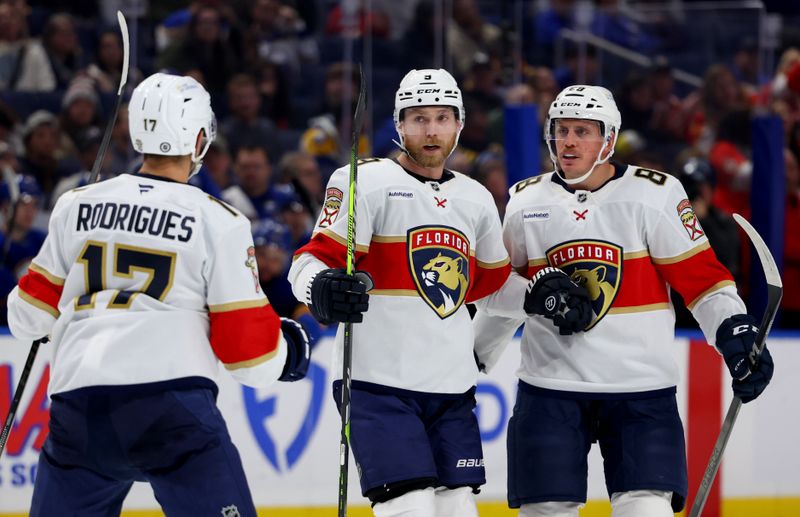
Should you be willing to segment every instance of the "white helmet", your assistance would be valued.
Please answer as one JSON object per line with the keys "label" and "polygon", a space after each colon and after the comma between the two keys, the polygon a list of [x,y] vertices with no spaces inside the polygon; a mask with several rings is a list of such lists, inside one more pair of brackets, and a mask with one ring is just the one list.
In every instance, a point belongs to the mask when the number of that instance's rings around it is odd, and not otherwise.
{"label": "white helmet", "polygon": [[[210,103],[210,95],[198,81],[191,77],[156,73],[141,82],[134,90],[129,103],[129,132],[132,143],[136,151],[145,154],[172,156],[192,155],[193,173],[199,169],[199,165],[216,135],[216,122]],[[203,130],[205,131],[205,139],[201,151],[196,154],[197,135]]]}
{"label": "white helmet", "polygon": [[465,114],[461,92],[456,81],[450,73],[443,69],[427,69],[419,70],[413,69],[404,76],[396,93],[393,116],[395,127],[400,138],[400,145],[404,150],[404,138],[399,128],[402,110],[410,107],[421,106],[450,106],[457,109],[460,126],[456,139],[456,145],[461,130],[464,126]]}
{"label": "white helmet", "polygon": [[545,126],[545,139],[551,159],[558,172],[553,132],[556,118],[593,120],[599,122],[601,132],[606,144],[611,142],[611,150],[607,157],[601,160],[602,153],[605,146],[601,149],[595,162],[588,172],[579,178],[572,179],[562,178],[567,184],[576,184],[585,181],[593,171],[596,166],[607,161],[612,156],[621,125],[621,116],[610,90],[600,86],[584,85],[574,85],[566,88],[560,92],[550,106]]}

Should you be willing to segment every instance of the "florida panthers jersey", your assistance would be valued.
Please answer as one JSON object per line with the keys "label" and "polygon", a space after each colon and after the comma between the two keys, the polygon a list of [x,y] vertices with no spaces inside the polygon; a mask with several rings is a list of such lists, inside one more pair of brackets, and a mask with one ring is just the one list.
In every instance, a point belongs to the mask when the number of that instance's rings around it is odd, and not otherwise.
{"label": "florida panthers jersey", "polygon": [[[354,325],[352,380],[406,390],[431,393],[463,393],[475,384],[477,372],[472,352],[473,332],[469,314],[464,304],[488,295],[504,284],[510,270],[508,256],[502,241],[500,220],[490,193],[475,180],[447,170],[440,181],[432,181],[410,173],[394,161],[387,159],[369,159],[361,162],[358,175],[356,217],[356,268],[369,272],[375,281],[363,323]],[[311,241],[298,251],[289,275],[296,297],[309,303],[310,282],[315,274],[327,267],[345,267],[349,168],[344,166],[333,174],[327,188],[325,202]],[[341,376],[342,328],[336,338],[334,371]]]}
{"label": "florida panthers jersey", "polygon": [[60,197],[50,218],[48,238],[9,299],[9,326],[16,337],[29,340],[50,334],[55,349],[49,391],[54,394],[89,386],[142,384],[197,377],[216,379],[219,361],[242,383],[261,386],[276,380],[285,364],[286,346],[280,331],[280,322],[260,289],[249,222],[241,213],[192,186],[153,176],[124,174],[108,181],[70,191]]}
{"label": "florida panthers jersey", "polygon": [[[504,224],[504,237],[514,271],[504,287],[479,305],[490,314],[508,319],[480,315],[476,323],[478,338],[476,350],[491,363],[496,355],[491,352],[524,320],[522,362],[518,377],[527,383],[544,388],[567,391],[606,393],[646,391],[677,385],[678,371],[671,352],[674,334],[674,312],[670,302],[668,285],[680,292],[711,344],[720,323],[731,315],[746,312],[729,272],[718,262],[679,181],[667,174],[639,167],[615,164],[615,176],[596,191],[571,190],[553,173],[532,177],[513,186]],[[526,283],[536,272],[547,265],[560,268],[590,292],[594,316],[586,331],[562,337],[551,321],[538,316],[526,318],[522,309]],[[498,324],[505,325],[506,332],[499,331]]]}

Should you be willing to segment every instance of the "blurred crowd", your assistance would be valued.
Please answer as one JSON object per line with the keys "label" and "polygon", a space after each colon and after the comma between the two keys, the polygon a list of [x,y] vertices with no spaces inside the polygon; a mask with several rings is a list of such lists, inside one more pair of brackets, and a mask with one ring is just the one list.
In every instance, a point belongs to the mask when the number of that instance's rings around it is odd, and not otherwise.
{"label": "blurred crowd", "polygon": [[[562,88],[579,80],[612,88],[623,118],[615,159],[678,175],[720,260],[732,271],[747,299],[749,248],[729,214],[749,215],[752,168],[752,118],[763,111],[778,114],[783,121],[786,198],[783,328],[800,327],[800,48],[789,37],[775,50],[775,69],[763,71],[764,55],[748,30],[727,32],[733,51],[701,64],[699,88],[676,82],[674,57],[691,42],[677,15],[636,18],[617,1],[559,0],[525,2],[514,23],[507,2],[476,1],[386,0],[339,2],[328,0],[215,0],[140,2],[0,0],[0,166],[4,171],[0,195],[2,207],[0,279],[0,325],[5,323],[5,298],[43,242],[50,210],[60,193],[86,184],[116,98],[124,57],[115,15],[116,4],[137,6],[127,17],[131,30],[132,57],[126,92],[152,72],[163,71],[194,76],[210,90],[219,128],[199,174],[191,180],[196,186],[236,207],[251,219],[262,286],[280,316],[294,317],[305,308],[292,295],[286,276],[293,252],[307,241],[324,200],[327,178],[349,157],[349,123],[359,85],[359,72],[346,58],[369,62],[370,112],[358,144],[360,156],[392,156],[397,150],[392,116],[395,89],[408,69],[446,66],[457,78],[464,94],[466,125],[448,165],[486,184],[503,216],[509,183],[504,152],[504,110],[509,106],[536,104],[541,127],[549,104]],[[559,35],[568,29],[586,31],[617,46],[655,56],[648,66],[620,65],[611,75],[595,47],[565,44]],[[123,105],[112,131],[109,148],[101,165],[101,177],[138,170],[140,159],[129,142],[127,109]],[[553,169],[544,150],[539,170],[524,171],[524,177]],[[685,309],[678,312],[680,325],[693,324]],[[20,192],[13,215],[10,200],[15,190]],[[531,144],[543,146],[541,133],[531,136]]]}

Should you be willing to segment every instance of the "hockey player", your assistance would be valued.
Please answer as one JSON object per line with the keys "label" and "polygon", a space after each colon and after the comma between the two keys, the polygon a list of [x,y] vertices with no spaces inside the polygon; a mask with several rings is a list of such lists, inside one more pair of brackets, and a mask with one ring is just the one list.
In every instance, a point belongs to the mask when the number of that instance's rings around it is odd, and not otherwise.
{"label": "hockey player", "polygon": [[709,342],[719,349],[733,377],[733,391],[746,403],[756,398],[770,381],[774,364],[766,347],[756,367],[747,359],[757,331],[754,318],[748,315],[729,272],[718,262],[678,180],[659,171],[609,162],[622,121],[611,93],[603,87],[577,85],[562,90],[550,107],[544,135],[556,170],[514,184],[504,223],[504,237],[514,271],[502,289],[478,303],[476,354],[489,369],[519,324],[524,321],[518,397],[508,429],[508,501],[524,517],[576,517],[587,496],[587,455],[593,442],[599,442],[613,517],[663,517],[683,509],[687,485],[684,435],[676,404],[677,366],[672,356],[674,318],[667,285],[681,293]]}
{"label": "hockey player", "polygon": [[141,171],[65,192],[54,207],[46,241],[9,300],[9,326],[18,339],[30,340],[50,335],[54,346],[49,391],[51,396],[50,431],[40,456],[30,515],[117,515],[133,481],[148,481],[167,516],[256,515],[241,462],[216,405],[218,363],[222,363],[240,383],[263,387],[277,380],[292,381],[304,378],[309,362],[309,344],[302,328],[292,320],[279,320],[260,288],[249,221],[234,209],[185,182],[198,168],[216,129],[208,92],[192,78],[159,74],[148,77],[134,90],[129,107],[130,135],[135,149],[144,155]]}
{"label": "hockey player", "polygon": [[[289,274],[296,295],[322,323],[355,322],[353,348],[350,441],[360,476],[362,494],[371,500],[376,517],[463,517],[478,516],[473,494],[485,481],[480,435],[473,409],[477,373],[472,350],[473,329],[465,303],[482,298],[503,285],[511,268],[502,242],[500,219],[488,191],[466,175],[443,168],[445,161],[455,147],[465,119],[459,86],[446,70],[411,70],[403,79],[395,97],[394,119],[403,152],[397,159],[367,159],[360,162],[357,190],[356,273],[353,278],[345,274],[348,180],[348,166],[337,170],[328,183],[324,205],[310,243],[298,250]],[[342,326],[336,337],[334,372],[342,372]],[[334,382],[334,399],[341,402],[341,380]]]}

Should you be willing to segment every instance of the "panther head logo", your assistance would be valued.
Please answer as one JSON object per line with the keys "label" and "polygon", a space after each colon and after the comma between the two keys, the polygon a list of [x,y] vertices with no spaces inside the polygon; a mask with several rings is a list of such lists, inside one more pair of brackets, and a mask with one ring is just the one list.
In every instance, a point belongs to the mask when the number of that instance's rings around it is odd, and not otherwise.
{"label": "panther head logo", "polygon": [[469,242],[463,234],[447,227],[421,227],[409,231],[408,245],[411,272],[420,295],[441,318],[446,318],[457,310],[463,303],[469,287]]}
{"label": "panther head logo", "polygon": [[548,262],[552,265],[560,268],[570,275],[571,280],[588,291],[592,304],[593,317],[591,322],[584,330],[589,330],[597,324],[609,311],[619,290],[622,271],[622,247],[609,242],[581,240],[563,243],[552,248],[547,253]]}

